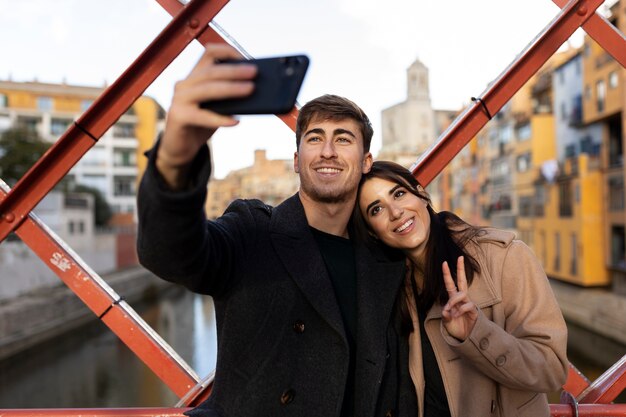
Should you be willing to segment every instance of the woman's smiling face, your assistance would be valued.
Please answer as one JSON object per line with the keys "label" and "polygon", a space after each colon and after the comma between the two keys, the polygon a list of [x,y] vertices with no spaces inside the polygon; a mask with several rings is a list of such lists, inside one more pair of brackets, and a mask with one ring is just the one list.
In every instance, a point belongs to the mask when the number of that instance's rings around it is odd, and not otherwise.
{"label": "woman's smiling face", "polygon": [[372,231],[382,242],[391,247],[400,249],[412,258],[416,256],[421,259],[430,231],[430,217],[427,207],[427,201],[415,195],[404,186],[388,180],[374,177],[365,181],[361,187],[359,202],[361,213]]}

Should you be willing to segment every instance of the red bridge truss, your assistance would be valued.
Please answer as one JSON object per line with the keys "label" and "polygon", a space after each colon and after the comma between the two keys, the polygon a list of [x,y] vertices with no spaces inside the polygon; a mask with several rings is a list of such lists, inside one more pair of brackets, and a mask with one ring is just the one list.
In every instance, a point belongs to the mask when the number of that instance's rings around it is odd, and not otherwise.
{"label": "red bridge truss", "polygon": [[[57,236],[32,213],[33,209],[181,52],[195,39],[204,44],[210,42],[227,42],[209,24],[229,0],[193,0],[184,5],[176,0],[156,0],[174,18],[133,63],[126,70],[59,139],[19,181],[12,190],[0,179],[0,243],[12,232],[16,233],[34,252],[180,399],[175,408],[0,410],[0,416],[165,416],[181,416],[186,409],[206,399],[210,391],[212,375],[202,380],[130,307]],[[502,73],[481,96],[474,100],[419,160],[412,166],[412,172],[422,185],[428,185],[454,157],[540,68],[580,26],[616,60],[626,69],[626,38],[603,17],[595,12],[603,0],[552,0],[562,9],[555,18]],[[559,404],[550,404],[552,416],[626,416],[626,404],[611,404],[626,386],[626,355],[592,383],[572,366]],[[295,107],[289,114],[279,117],[294,130],[298,111]]]}

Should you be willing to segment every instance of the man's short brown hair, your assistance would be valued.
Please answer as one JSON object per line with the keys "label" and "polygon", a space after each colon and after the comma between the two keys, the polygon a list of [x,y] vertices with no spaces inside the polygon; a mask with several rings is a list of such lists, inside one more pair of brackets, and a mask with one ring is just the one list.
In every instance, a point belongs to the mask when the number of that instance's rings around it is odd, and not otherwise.
{"label": "man's short brown hair", "polygon": [[300,109],[296,127],[296,141],[298,150],[301,138],[311,121],[326,120],[338,121],[348,119],[354,120],[360,128],[363,139],[364,152],[369,152],[373,131],[370,120],[363,110],[353,102],[345,98],[339,96],[327,94],[319,97],[308,102]]}

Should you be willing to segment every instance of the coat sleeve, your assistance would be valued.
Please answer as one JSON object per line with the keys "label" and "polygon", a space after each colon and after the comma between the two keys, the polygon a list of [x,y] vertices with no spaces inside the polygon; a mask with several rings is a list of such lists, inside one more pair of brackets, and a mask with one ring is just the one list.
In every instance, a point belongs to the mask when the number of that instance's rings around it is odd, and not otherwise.
{"label": "coat sleeve", "polygon": [[215,221],[207,221],[204,208],[211,168],[208,147],[202,148],[192,163],[191,185],[189,189],[182,191],[170,191],[157,171],[155,163],[159,143],[148,154],[148,164],[140,184],[138,195],[138,229],[137,250],[140,263],[162,279],[183,285],[195,292],[217,296],[233,285],[233,273],[236,263],[247,251],[247,242],[254,238],[254,230],[250,204],[240,200],[232,204],[224,215]]}
{"label": "coat sleeve", "polygon": [[522,241],[513,241],[509,247],[501,265],[495,265],[487,260],[493,280],[501,285],[503,320],[503,327],[490,320],[479,310],[479,317],[468,339],[463,342],[459,342],[451,336],[441,327],[446,342],[482,372],[502,385],[514,389],[547,392],[558,390],[566,381],[568,369],[568,363],[566,355],[567,329],[562,314],[543,269],[529,248]]}

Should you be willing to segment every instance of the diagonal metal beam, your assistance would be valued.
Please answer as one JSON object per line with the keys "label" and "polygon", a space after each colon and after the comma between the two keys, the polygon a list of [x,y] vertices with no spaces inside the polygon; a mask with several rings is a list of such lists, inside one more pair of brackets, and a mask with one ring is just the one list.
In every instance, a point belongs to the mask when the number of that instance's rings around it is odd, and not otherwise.
{"label": "diagonal metal beam", "polygon": [[[208,23],[229,0],[192,0],[166,27],[137,59],[92,105],[20,180],[12,190],[0,180],[0,243],[13,230],[122,341],[180,397],[186,396],[190,389],[199,385],[199,378],[139,316],[59,238],[31,213],[32,209],[133,103],[154,80],[188,44],[207,28]],[[191,400],[198,401],[200,397],[196,396]]]}
{"label": "diagonal metal beam", "polygon": [[[221,43],[228,44],[228,42],[215,30],[210,26],[207,30],[198,35],[197,39],[201,44],[214,43]],[[184,6],[177,0],[156,0],[172,17],[176,16],[181,11]],[[279,118],[290,128],[295,132],[296,128],[296,123],[299,112],[298,108],[294,107],[289,113],[282,115],[275,115]]]}
{"label": "diagonal metal beam", "polygon": [[20,180],[7,196],[0,203],[0,242],[21,224],[36,205],[63,177],[133,103],[157,77],[199,34],[207,29],[207,25],[229,0],[191,0],[115,82],[106,89],[103,93],[90,107]]}
{"label": "diagonal metal beam", "polygon": [[613,402],[618,395],[626,388],[626,354],[592,383],[581,393],[577,396],[576,400],[580,403],[607,404]]}
{"label": "diagonal metal beam", "polygon": [[541,67],[575,31],[579,27],[589,19],[603,2],[602,0],[570,0],[556,17],[525,49],[516,59],[494,82],[472,106],[468,107],[429,149],[422,156],[411,168],[414,175],[423,187],[428,185],[480,130],[511,98]]}
{"label": "diagonal metal beam", "polygon": [[[600,45],[626,69],[626,39],[622,33],[604,17],[595,12],[582,26],[586,33]],[[567,4],[567,0],[551,0],[557,5],[562,8]]]}
{"label": "diagonal metal beam", "polygon": [[[197,385],[200,379],[195,373],[161,337],[99,276],[52,231],[35,215],[35,214],[31,213],[17,230],[17,234],[29,247],[93,312],[105,324],[176,394],[180,397],[184,396],[190,389]],[[8,186],[0,179],[0,197],[5,196],[9,190]]]}

